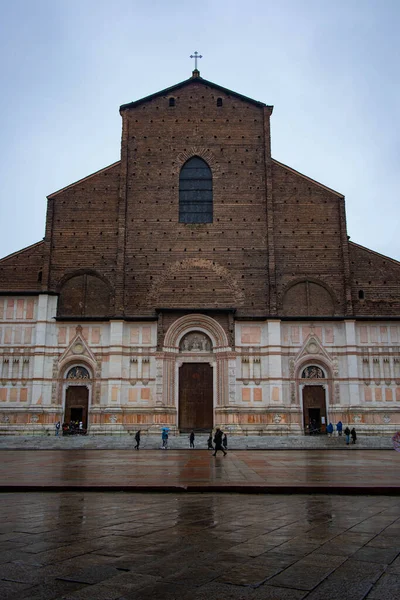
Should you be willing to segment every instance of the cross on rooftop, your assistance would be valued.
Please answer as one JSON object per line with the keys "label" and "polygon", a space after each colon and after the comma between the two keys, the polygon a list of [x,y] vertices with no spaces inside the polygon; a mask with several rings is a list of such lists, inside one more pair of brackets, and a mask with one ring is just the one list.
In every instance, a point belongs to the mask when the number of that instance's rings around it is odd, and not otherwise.
{"label": "cross on rooftop", "polygon": [[199,55],[197,51],[195,51],[193,55],[190,55],[190,58],[193,59],[194,57],[195,61],[195,70],[199,70],[197,68],[197,60],[202,58],[202,55]]}

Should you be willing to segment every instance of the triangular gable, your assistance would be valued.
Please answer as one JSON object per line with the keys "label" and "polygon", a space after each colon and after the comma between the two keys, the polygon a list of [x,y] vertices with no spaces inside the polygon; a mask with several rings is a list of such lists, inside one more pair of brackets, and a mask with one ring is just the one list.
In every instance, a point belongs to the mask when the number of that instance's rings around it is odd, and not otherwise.
{"label": "triangular gable", "polygon": [[97,363],[95,356],[89,347],[87,342],[82,333],[82,327],[77,325],[76,330],[76,334],[62,355],[59,360],[59,364],[61,365],[71,361],[71,358],[77,362],[82,361],[82,360],[88,362],[93,369],[94,369]]}
{"label": "triangular gable", "polygon": [[[233,96],[243,101],[262,107],[266,106],[266,104],[233,91],[198,76],[194,76],[190,78],[172,86],[135,101],[120,106],[120,111],[132,108],[138,105],[152,100],[155,98],[168,95],[180,89],[189,85],[202,85],[210,87],[230,96]],[[272,113],[273,106],[267,107],[270,108]]]}
{"label": "triangular gable", "polygon": [[333,357],[324,349],[320,340],[318,336],[314,333],[310,333],[304,342],[302,347],[297,355],[295,359],[295,363],[297,364],[306,358],[311,361],[312,359],[318,360],[318,359],[328,363],[331,366],[333,362]]}

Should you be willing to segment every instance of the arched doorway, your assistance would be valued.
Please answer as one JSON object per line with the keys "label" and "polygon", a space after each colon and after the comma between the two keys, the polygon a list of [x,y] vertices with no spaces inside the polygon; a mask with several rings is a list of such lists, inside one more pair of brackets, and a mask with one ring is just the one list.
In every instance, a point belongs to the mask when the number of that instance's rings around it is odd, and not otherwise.
{"label": "arched doorway", "polygon": [[79,365],[71,368],[67,371],[66,378],[64,421],[65,423],[76,422],[82,422],[83,429],[88,429],[88,423],[89,391],[90,374],[86,367]]}
{"label": "arched doorway", "polygon": [[303,416],[304,432],[314,436],[326,432],[327,419],[326,400],[326,386],[322,380],[326,380],[326,375],[321,367],[314,365],[310,365],[303,369],[301,375],[303,410]]}
{"label": "arched doorway", "polygon": [[179,369],[179,405],[178,426],[180,431],[185,432],[193,429],[209,431],[213,428],[213,369],[210,363],[206,361],[213,348],[211,339],[205,333],[198,331],[192,331],[183,336],[180,341],[179,348],[183,361]]}

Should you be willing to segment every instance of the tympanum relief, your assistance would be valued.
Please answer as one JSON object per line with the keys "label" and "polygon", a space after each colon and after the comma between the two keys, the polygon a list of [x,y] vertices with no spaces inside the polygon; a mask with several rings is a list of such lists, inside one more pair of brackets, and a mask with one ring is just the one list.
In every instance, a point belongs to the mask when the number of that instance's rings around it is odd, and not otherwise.
{"label": "tympanum relief", "polygon": [[201,332],[190,332],[184,336],[180,342],[179,348],[181,352],[212,352],[212,342],[208,336]]}

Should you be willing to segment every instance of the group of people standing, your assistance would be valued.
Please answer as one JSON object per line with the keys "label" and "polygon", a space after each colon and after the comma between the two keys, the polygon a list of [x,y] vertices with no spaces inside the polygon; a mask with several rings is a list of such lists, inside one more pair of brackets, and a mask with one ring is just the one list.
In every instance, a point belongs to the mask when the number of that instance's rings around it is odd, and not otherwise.
{"label": "group of people standing", "polygon": [[[354,427],[350,430],[349,426],[345,426],[344,433],[346,441],[346,445],[350,445],[350,436],[352,439],[352,443],[355,444],[357,437],[356,431]],[[343,425],[341,421],[336,424],[336,429],[338,436],[342,436],[343,432]],[[329,423],[327,427],[327,433],[331,438],[334,430],[333,424]]]}

